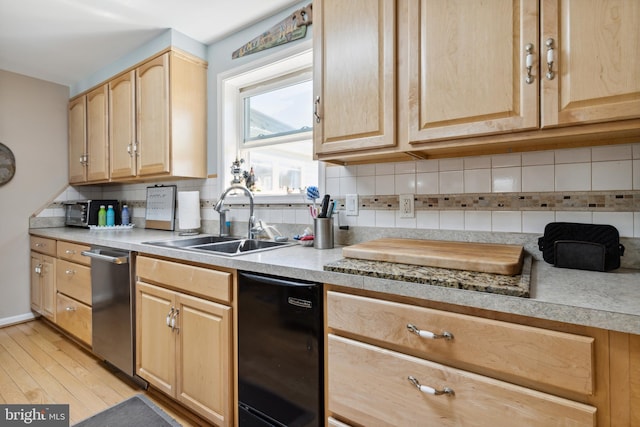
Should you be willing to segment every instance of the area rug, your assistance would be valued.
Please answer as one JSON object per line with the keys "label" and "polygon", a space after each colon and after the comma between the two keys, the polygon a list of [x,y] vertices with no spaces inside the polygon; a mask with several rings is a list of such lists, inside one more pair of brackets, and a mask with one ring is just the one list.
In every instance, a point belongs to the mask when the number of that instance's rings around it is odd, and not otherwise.
{"label": "area rug", "polygon": [[74,425],[76,427],[176,427],[180,427],[181,425],[143,395],[139,394],[132,397]]}

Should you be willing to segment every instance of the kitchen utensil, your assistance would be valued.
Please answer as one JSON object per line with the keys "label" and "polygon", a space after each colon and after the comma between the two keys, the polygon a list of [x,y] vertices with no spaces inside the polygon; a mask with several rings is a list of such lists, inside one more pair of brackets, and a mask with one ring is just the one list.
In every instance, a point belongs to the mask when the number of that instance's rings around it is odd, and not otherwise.
{"label": "kitchen utensil", "polygon": [[331,195],[327,194],[323,197],[321,204],[320,212],[318,216],[320,218],[326,218],[327,216],[328,208],[330,200],[330,196]]}

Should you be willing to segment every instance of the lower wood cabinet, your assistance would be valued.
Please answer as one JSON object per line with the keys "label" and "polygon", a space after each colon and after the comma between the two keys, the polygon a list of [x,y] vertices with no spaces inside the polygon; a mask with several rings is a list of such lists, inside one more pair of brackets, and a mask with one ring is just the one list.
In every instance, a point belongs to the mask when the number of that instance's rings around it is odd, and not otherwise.
{"label": "lower wood cabinet", "polygon": [[56,314],[55,301],[56,290],[55,283],[55,260],[53,257],[32,251],[30,264],[31,268],[31,309],[36,312],[46,317],[51,321],[55,321],[55,312]]}
{"label": "lower wood cabinet", "polygon": [[[465,425],[509,426],[520,425],[545,427],[552,425],[596,426],[609,421],[607,332],[593,334],[598,338],[429,308],[367,296],[353,295],[329,289],[326,293],[327,351],[327,391],[328,423],[333,426],[350,425],[401,426],[428,425],[456,426]],[[603,340],[596,349],[596,339]]]}
{"label": "lower wood cabinet", "polygon": [[[192,268],[195,274],[206,273],[206,269],[138,256],[138,280],[136,284],[136,373],[157,388],[216,425],[223,426],[232,425],[233,411],[232,374],[231,307],[175,290],[175,281],[180,281],[180,276],[160,273],[171,270],[173,266],[179,271]],[[145,282],[163,280],[160,284],[174,288],[170,289]],[[190,280],[187,276],[181,276],[184,283]],[[211,271],[220,274],[229,274]]]}
{"label": "lower wood cabinet", "polygon": [[56,321],[57,325],[87,344],[91,345],[92,341],[92,307],[69,297],[59,291],[56,295]]}

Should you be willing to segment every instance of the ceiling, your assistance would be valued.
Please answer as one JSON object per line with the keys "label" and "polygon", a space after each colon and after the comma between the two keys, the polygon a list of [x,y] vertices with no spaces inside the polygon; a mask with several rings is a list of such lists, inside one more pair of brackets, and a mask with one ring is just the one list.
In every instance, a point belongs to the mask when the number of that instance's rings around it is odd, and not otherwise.
{"label": "ceiling", "polygon": [[276,13],[296,4],[298,0],[55,0],[0,0],[0,69],[69,86],[78,81],[87,77],[155,38],[170,28],[206,45],[210,44]]}

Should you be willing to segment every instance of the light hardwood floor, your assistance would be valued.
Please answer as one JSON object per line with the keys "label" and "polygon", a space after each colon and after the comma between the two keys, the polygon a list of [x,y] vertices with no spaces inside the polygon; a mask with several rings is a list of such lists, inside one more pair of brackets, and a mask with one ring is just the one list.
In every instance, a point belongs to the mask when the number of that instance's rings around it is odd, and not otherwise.
{"label": "light hardwood floor", "polygon": [[71,425],[112,406],[136,394],[142,393],[164,410],[184,426],[209,425],[170,401],[163,395],[151,389],[144,391],[122,374],[115,374],[105,364],[74,342],[65,337],[45,321],[36,320],[31,322],[0,328],[0,403],[17,404],[69,404]]}

